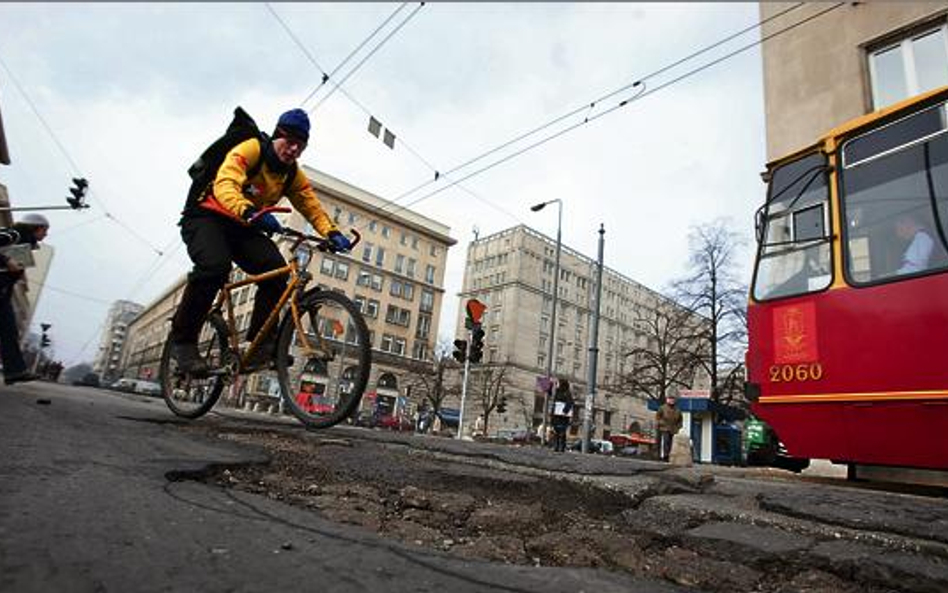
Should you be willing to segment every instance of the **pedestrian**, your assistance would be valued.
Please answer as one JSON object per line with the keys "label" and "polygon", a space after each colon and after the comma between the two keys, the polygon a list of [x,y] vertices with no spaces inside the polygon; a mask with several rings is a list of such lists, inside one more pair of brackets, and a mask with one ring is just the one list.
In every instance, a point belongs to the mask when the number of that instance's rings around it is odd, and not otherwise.
{"label": "pedestrian", "polygon": [[[24,277],[24,269],[12,256],[0,253],[0,359],[2,357],[4,380],[7,385],[35,380],[39,377],[27,369],[20,346],[20,337],[12,302],[14,285]],[[44,215],[29,213],[11,227],[16,231],[18,245],[28,245],[30,249],[37,249],[39,243],[47,236],[50,224]]]}
{"label": "pedestrian", "polygon": [[484,436],[485,428],[485,422],[483,414],[480,414],[476,419],[473,428],[472,436],[476,438]]}
{"label": "pedestrian", "polygon": [[[327,237],[336,251],[348,251],[352,244],[337,228],[323,209],[305,174],[295,163],[309,142],[310,120],[303,109],[291,109],[280,116],[272,136],[262,134],[238,144],[228,152],[212,183],[197,203],[186,207],[179,222],[182,237],[194,266],[190,274],[179,306],[173,318],[171,332],[172,354],[181,372],[202,375],[208,372],[207,363],[198,352],[197,340],[206,316],[219,290],[226,283],[233,262],[250,274],[259,274],[284,266],[286,262],[269,235],[283,231],[282,226],[270,211],[261,213],[261,209],[273,206],[285,195],[321,235]],[[286,286],[286,275],[259,282],[246,337],[252,342],[277,303]],[[261,343],[250,363],[251,367],[269,363],[275,351],[276,333],[271,330]]]}
{"label": "pedestrian", "polygon": [[668,461],[674,435],[681,429],[683,421],[681,412],[676,408],[676,399],[674,395],[668,395],[665,402],[659,408],[656,413],[656,420],[659,439],[659,459],[662,461]]}
{"label": "pedestrian", "polygon": [[556,389],[553,400],[553,407],[551,417],[551,422],[554,434],[553,439],[554,451],[563,453],[566,449],[566,432],[572,421],[574,402],[570,387],[568,380],[564,378],[560,378],[557,382]]}

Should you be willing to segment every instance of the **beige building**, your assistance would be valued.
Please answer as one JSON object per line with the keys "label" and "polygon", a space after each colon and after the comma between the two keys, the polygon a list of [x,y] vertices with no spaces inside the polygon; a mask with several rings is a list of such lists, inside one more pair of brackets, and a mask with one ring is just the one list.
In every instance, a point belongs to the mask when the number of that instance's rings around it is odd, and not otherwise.
{"label": "beige building", "polygon": [[[810,145],[822,134],[844,122],[928,90],[948,84],[948,36],[946,32],[946,2],[905,2],[847,2],[834,9],[832,3],[805,3],[765,24],[761,33],[765,37],[813,15],[812,20],[768,40],[762,44],[768,160],[775,160]],[[761,21],[768,19],[797,4],[788,2],[760,2]]]}
{"label": "beige building", "polygon": [[[315,284],[342,291],[360,306],[368,326],[373,350],[373,368],[366,394],[388,399],[394,408],[399,396],[406,395],[404,380],[406,364],[413,359],[429,359],[433,353],[444,295],[443,287],[448,248],[456,243],[446,226],[326,174],[304,166],[325,210],[342,230],[357,229],[363,240],[350,255],[315,254],[309,266]],[[129,345],[124,355],[126,376],[137,377],[147,369],[157,369],[162,344],[168,333],[168,323],[181,297],[184,278],[145,309],[129,328]],[[277,405],[279,392],[274,375],[260,372],[247,386],[249,396],[259,399],[269,398],[273,405]],[[236,326],[244,332],[249,324],[255,286],[246,286],[234,292]],[[307,223],[295,212],[284,216],[284,224],[312,233]],[[232,278],[241,279],[244,275],[237,270]]]}
{"label": "beige building", "polygon": [[[488,434],[510,429],[536,429],[542,421],[543,395],[537,388],[539,378],[544,377],[549,348],[556,241],[525,226],[521,225],[472,241],[468,249],[456,336],[466,336],[464,302],[474,297],[488,306],[481,321],[486,333],[483,363],[506,364],[507,394],[507,413],[491,415]],[[648,347],[647,334],[635,326],[640,313],[667,299],[617,271],[604,267],[600,312],[597,375],[598,388],[594,408],[595,438],[605,438],[614,433],[625,432],[633,421],[645,428],[651,426],[654,414],[647,411],[645,398],[619,394],[609,390],[632,368],[625,355],[637,347]],[[554,354],[553,375],[568,377],[581,410],[587,390],[588,355],[596,287],[597,261],[562,245]],[[478,415],[476,399],[465,406],[465,424]]]}
{"label": "beige building", "polygon": [[[113,303],[108,312],[96,357],[93,363],[93,371],[98,374],[103,383],[109,384],[122,377],[122,356],[128,330],[129,323],[137,317],[143,309],[143,305],[125,300],[120,300]],[[154,371],[147,372],[143,378],[152,378]]]}

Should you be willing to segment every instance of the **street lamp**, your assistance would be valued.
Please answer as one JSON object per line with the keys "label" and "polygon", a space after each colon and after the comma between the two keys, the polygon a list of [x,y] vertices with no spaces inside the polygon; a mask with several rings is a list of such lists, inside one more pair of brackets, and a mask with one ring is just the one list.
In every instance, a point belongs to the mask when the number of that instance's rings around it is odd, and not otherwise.
{"label": "street lamp", "polygon": [[551,321],[548,354],[546,362],[546,369],[547,387],[544,392],[543,417],[541,427],[541,441],[545,446],[547,442],[547,428],[549,420],[549,398],[552,387],[552,379],[554,370],[553,363],[557,315],[558,288],[560,272],[562,211],[562,202],[559,198],[531,206],[531,211],[538,212],[549,204],[557,203],[558,207],[558,221],[556,243]]}

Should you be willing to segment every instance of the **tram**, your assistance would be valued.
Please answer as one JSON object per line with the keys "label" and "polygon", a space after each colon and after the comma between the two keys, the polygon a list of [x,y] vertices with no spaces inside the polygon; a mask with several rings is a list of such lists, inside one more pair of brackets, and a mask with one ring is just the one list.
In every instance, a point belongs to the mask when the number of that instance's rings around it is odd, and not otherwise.
{"label": "tram", "polygon": [[848,465],[850,478],[887,479],[948,486],[948,104],[947,86],[840,125],[807,148],[770,163],[764,176],[768,183],[767,199],[756,213],[757,252],[748,310],[747,395],[755,415],[770,424],[793,457],[827,459]]}

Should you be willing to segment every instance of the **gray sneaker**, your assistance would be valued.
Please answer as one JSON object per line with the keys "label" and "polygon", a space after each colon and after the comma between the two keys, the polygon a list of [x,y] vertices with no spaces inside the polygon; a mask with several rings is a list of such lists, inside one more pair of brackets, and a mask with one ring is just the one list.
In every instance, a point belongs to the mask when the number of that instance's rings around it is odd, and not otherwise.
{"label": "gray sneaker", "polygon": [[199,352],[195,343],[173,343],[171,347],[171,354],[177,364],[179,373],[201,376],[208,374],[209,368],[206,362]]}

